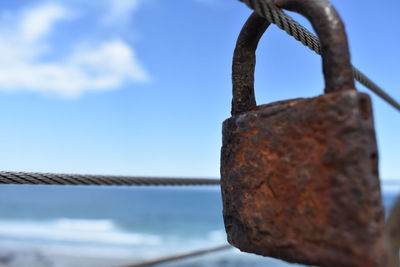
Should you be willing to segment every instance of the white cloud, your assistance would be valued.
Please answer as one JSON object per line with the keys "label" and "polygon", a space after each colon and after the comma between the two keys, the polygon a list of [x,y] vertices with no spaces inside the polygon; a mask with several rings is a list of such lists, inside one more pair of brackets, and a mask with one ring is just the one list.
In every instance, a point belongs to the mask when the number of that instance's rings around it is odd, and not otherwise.
{"label": "white cloud", "polygon": [[10,65],[0,65],[0,84],[4,89],[13,90],[25,90],[29,91],[54,93],[68,97],[74,97],[79,95],[85,91],[110,90],[120,87],[124,81],[148,81],[148,75],[138,64],[134,54],[127,44],[119,40],[114,40],[102,44],[89,51],[77,51],[71,54],[71,58],[63,62],[46,62],[36,63],[22,60],[17,61]]}
{"label": "white cloud", "polygon": [[65,9],[58,5],[48,4],[31,10],[25,14],[22,19],[20,25],[20,33],[22,38],[27,41],[36,41],[47,34],[56,21],[61,19],[66,18],[67,13]]}
{"label": "white cloud", "polygon": [[[12,30],[0,29],[0,79],[0,91],[27,91],[56,94],[67,97],[77,97],[86,91],[113,90],[128,82],[145,82],[149,80],[149,76],[138,61],[134,51],[127,43],[120,38],[100,41],[96,46],[88,47],[89,40],[84,40],[79,43],[71,43],[71,47],[82,47],[78,49],[72,49],[68,55],[58,60],[44,60],[47,52],[57,49],[45,40],[55,29],[57,22],[67,19],[68,10],[60,4],[44,4],[28,10],[19,15],[15,14],[15,24]],[[119,12],[117,7],[115,12]]]}
{"label": "white cloud", "polygon": [[84,51],[74,54],[71,61],[73,65],[82,69],[86,69],[90,72],[102,75],[112,74],[117,75],[125,75],[130,77],[135,80],[146,80],[148,79],[147,75],[137,63],[136,65],[136,58],[134,53],[127,44],[120,40],[116,40],[101,44],[95,51]]}
{"label": "white cloud", "polygon": [[107,23],[124,22],[128,19],[137,8],[139,3],[139,0],[108,0],[107,4],[109,5],[108,13],[105,17],[103,21]]}

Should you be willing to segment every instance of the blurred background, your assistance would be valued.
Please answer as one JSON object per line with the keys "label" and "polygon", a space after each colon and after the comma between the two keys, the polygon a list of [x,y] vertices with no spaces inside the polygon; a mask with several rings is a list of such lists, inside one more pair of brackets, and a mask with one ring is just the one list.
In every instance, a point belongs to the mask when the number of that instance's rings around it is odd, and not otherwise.
{"label": "blurred background", "polygon": [[[22,171],[145,176],[218,178],[222,121],[230,116],[232,54],[238,33],[251,11],[239,1],[199,0],[0,0],[0,152],[1,171]],[[217,187],[162,188],[22,186],[0,185],[0,266],[113,266],[227,243],[222,221],[220,193]],[[368,1],[357,0],[349,1],[331,0],[344,20],[349,38],[353,64],[381,86],[396,99],[400,101],[400,63],[398,13],[400,2],[396,0]],[[271,26],[259,45],[255,89],[258,103],[266,103],[283,99],[315,96],[324,92],[320,58],[275,26]],[[358,89],[372,95],[380,158],[380,175],[383,183],[384,203],[389,208],[400,188],[400,175],[398,169],[400,161],[400,113],[363,87],[358,85]],[[246,254],[232,250],[180,264],[235,266],[287,266],[282,262]],[[311,30],[310,24],[297,14],[290,14]]]}

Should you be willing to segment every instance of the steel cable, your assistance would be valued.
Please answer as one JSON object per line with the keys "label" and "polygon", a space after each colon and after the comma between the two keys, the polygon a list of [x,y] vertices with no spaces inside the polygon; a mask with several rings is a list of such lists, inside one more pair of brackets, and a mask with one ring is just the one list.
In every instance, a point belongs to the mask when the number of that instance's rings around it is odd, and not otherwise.
{"label": "steel cable", "polygon": [[[36,173],[18,172],[0,172],[0,184],[39,184],[48,185],[52,184],[65,185],[119,185],[117,186],[127,185],[217,185],[220,183],[219,179],[204,179],[164,178],[142,177],[117,176],[89,175]],[[280,28],[309,48],[319,54],[321,54],[320,43],[318,38],[276,6],[263,0],[238,0],[246,4],[258,14],[266,19],[271,23],[275,24]],[[386,101],[395,108],[400,111],[400,104],[390,96],[382,89],[359,70],[353,67],[353,72],[355,79]]]}
{"label": "steel cable", "polygon": [[163,258],[152,260],[145,262],[128,265],[122,266],[120,267],[145,267],[156,266],[164,263],[168,263],[184,259],[191,258],[203,255],[217,252],[234,248],[230,245],[223,245],[218,247],[205,249],[200,250],[191,252],[184,254],[171,256]]}
{"label": "steel cable", "polygon": [[94,175],[64,174],[40,173],[16,172],[0,172],[0,184],[16,184],[47,185],[92,185],[139,186],[177,186],[200,185],[220,185],[220,179],[180,178],[166,178],[144,177],[118,176]]}
{"label": "steel cable", "polygon": [[[271,23],[276,24],[278,27],[315,52],[320,55],[321,51],[319,39],[305,28],[275,5],[267,2],[264,0],[238,0],[244,2],[247,6],[255,11],[259,15],[265,18]],[[355,79],[391,105],[400,112],[400,104],[375,83],[356,68],[353,65],[353,74]]]}

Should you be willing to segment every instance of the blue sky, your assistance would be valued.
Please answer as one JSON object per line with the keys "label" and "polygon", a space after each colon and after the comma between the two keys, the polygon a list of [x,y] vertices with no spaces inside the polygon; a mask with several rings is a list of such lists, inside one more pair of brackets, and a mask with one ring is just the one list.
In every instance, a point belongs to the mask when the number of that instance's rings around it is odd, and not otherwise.
{"label": "blue sky", "polygon": [[[229,117],[231,93],[230,71],[233,48],[239,31],[251,11],[237,0],[104,0],[95,1],[75,0],[36,1],[31,0],[0,0],[0,124],[2,128],[0,142],[1,170],[159,176],[218,177],[222,121]],[[396,98],[400,101],[400,63],[398,15],[400,4],[399,0],[364,1],[360,0],[346,1],[332,0],[346,24],[354,64]],[[314,96],[323,92],[320,58],[273,25],[265,35],[259,47],[256,77],[256,94],[259,104],[288,98]],[[376,127],[380,152],[380,172],[383,179],[400,179],[400,113],[372,94]],[[299,16],[291,14],[309,28],[309,24]],[[367,91],[362,85],[357,85],[360,90]]]}

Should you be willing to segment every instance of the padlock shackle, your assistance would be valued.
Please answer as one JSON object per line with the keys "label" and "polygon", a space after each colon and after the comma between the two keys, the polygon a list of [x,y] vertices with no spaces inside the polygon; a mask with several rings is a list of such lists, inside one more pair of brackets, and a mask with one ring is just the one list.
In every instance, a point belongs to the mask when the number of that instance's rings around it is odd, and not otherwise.
{"label": "padlock shackle", "polygon": [[[354,79],[350,59],[350,55],[347,37],[344,25],[340,17],[334,7],[326,0],[264,0],[269,4],[274,4],[281,8],[296,12],[306,17],[311,23],[321,42],[321,50],[323,65],[323,71],[325,79],[325,93],[329,93],[344,90],[355,90]],[[260,39],[263,34],[270,25],[268,21],[255,13],[253,13],[246,22],[241,31],[237,40],[233,58],[232,73],[233,90],[232,111],[232,115],[236,115],[250,110],[256,106],[256,102],[254,92],[254,74],[256,59],[255,52]]]}

